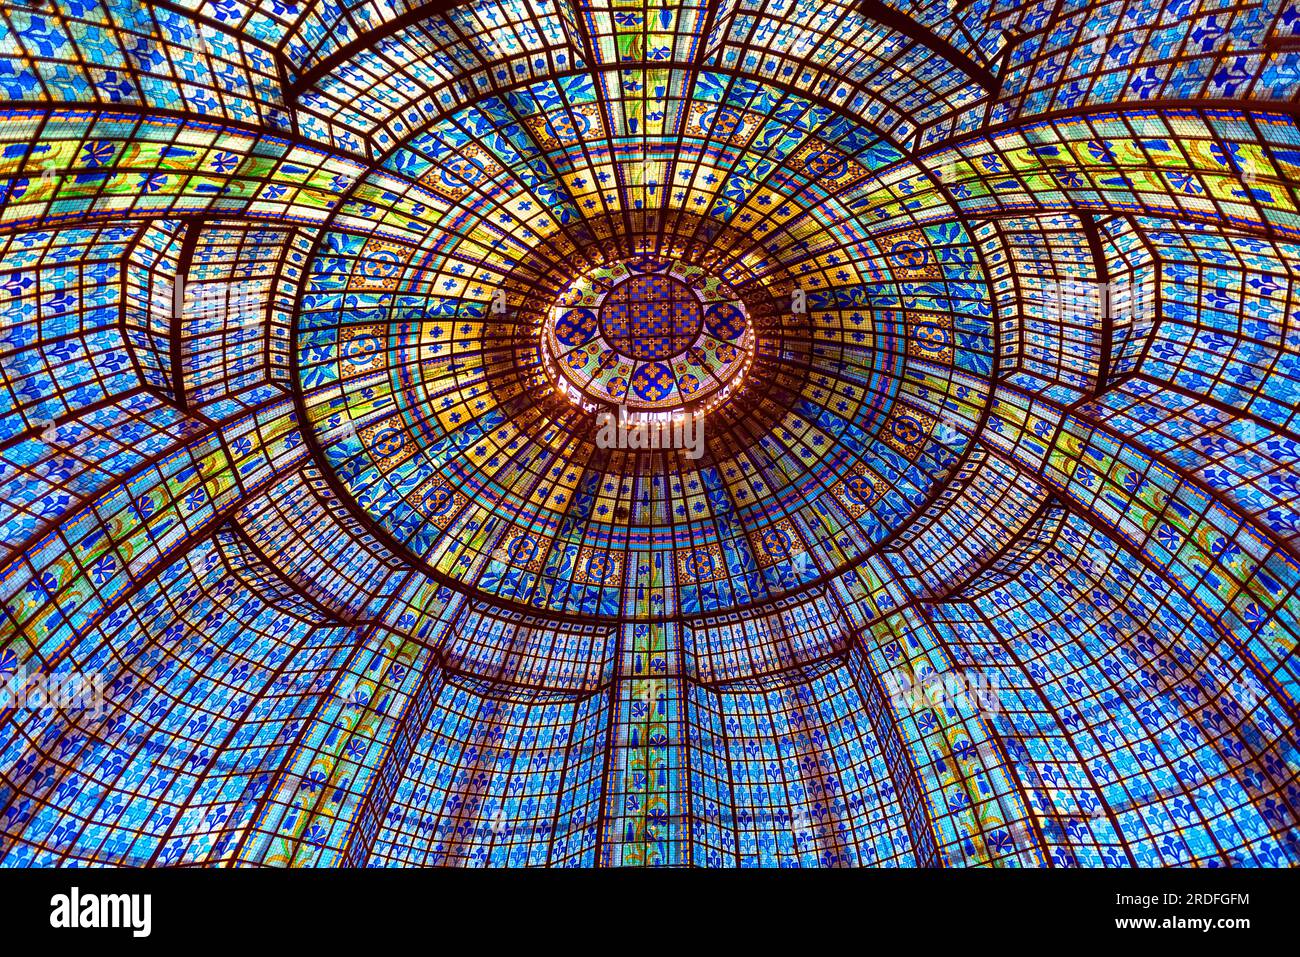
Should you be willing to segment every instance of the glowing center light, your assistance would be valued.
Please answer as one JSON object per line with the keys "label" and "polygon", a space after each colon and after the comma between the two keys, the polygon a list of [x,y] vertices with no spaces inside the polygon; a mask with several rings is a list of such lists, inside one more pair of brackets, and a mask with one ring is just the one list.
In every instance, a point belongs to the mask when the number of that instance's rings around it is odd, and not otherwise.
{"label": "glowing center light", "polygon": [[571,402],[590,409],[617,404],[634,413],[704,414],[735,393],[752,364],[755,340],[745,305],[725,283],[696,266],[674,261],[644,257],[601,267],[571,282],[548,311],[540,338],[541,359],[551,381]]}

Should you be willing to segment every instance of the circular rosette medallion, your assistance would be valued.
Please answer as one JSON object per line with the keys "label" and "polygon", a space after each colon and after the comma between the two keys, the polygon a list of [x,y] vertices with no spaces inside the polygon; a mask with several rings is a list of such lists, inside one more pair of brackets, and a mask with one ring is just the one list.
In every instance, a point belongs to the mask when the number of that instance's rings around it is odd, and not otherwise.
{"label": "circular rosette medallion", "polygon": [[573,402],[585,405],[619,403],[634,411],[708,410],[731,395],[743,380],[754,355],[754,336],[745,305],[724,282],[704,274],[699,267],[663,260],[641,258],[604,266],[575,280],[559,295],[547,314],[540,343],[544,364],[553,383]]}

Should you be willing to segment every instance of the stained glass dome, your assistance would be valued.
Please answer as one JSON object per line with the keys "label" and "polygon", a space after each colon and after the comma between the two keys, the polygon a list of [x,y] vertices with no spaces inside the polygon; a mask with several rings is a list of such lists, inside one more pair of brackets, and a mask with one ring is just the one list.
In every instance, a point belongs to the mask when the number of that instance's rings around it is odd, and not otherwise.
{"label": "stained glass dome", "polygon": [[0,5],[0,506],[0,865],[1079,867],[1300,865],[1300,600],[1300,13],[1283,3],[703,0],[44,0]]}

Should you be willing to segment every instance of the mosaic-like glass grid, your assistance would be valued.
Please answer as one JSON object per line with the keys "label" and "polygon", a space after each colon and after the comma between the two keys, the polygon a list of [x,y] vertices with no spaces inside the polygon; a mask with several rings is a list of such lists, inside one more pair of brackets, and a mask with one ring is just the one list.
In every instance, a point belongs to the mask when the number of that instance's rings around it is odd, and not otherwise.
{"label": "mosaic-like glass grid", "polygon": [[[5,866],[1293,866],[1300,861],[1300,597],[1300,342],[1296,286],[1300,247],[1300,16],[1280,2],[852,3],[842,0],[654,4],[637,0],[486,0],[454,6],[359,2],[46,0],[0,7],[0,860]],[[615,403],[650,363],[662,364],[663,410],[701,394],[702,455],[601,447],[587,399]],[[628,263],[672,262],[685,286],[608,298]],[[586,282],[591,316],[571,315],[559,349],[552,307]],[[547,359],[569,359],[583,402],[566,395]],[[626,370],[586,349],[588,332],[614,343]]]}

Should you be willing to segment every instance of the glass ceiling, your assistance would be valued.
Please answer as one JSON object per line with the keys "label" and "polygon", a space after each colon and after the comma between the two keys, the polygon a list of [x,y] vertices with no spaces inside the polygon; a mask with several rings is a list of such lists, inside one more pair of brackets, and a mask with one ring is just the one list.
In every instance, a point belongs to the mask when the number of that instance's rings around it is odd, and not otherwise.
{"label": "glass ceiling", "polygon": [[1295,866],[1300,864],[1300,126],[1300,11],[1275,0],[1119,0],[1109,3],[978,0],[297,0],[8,0],[0,15],[0,783],[0,865],[505,866]]}

